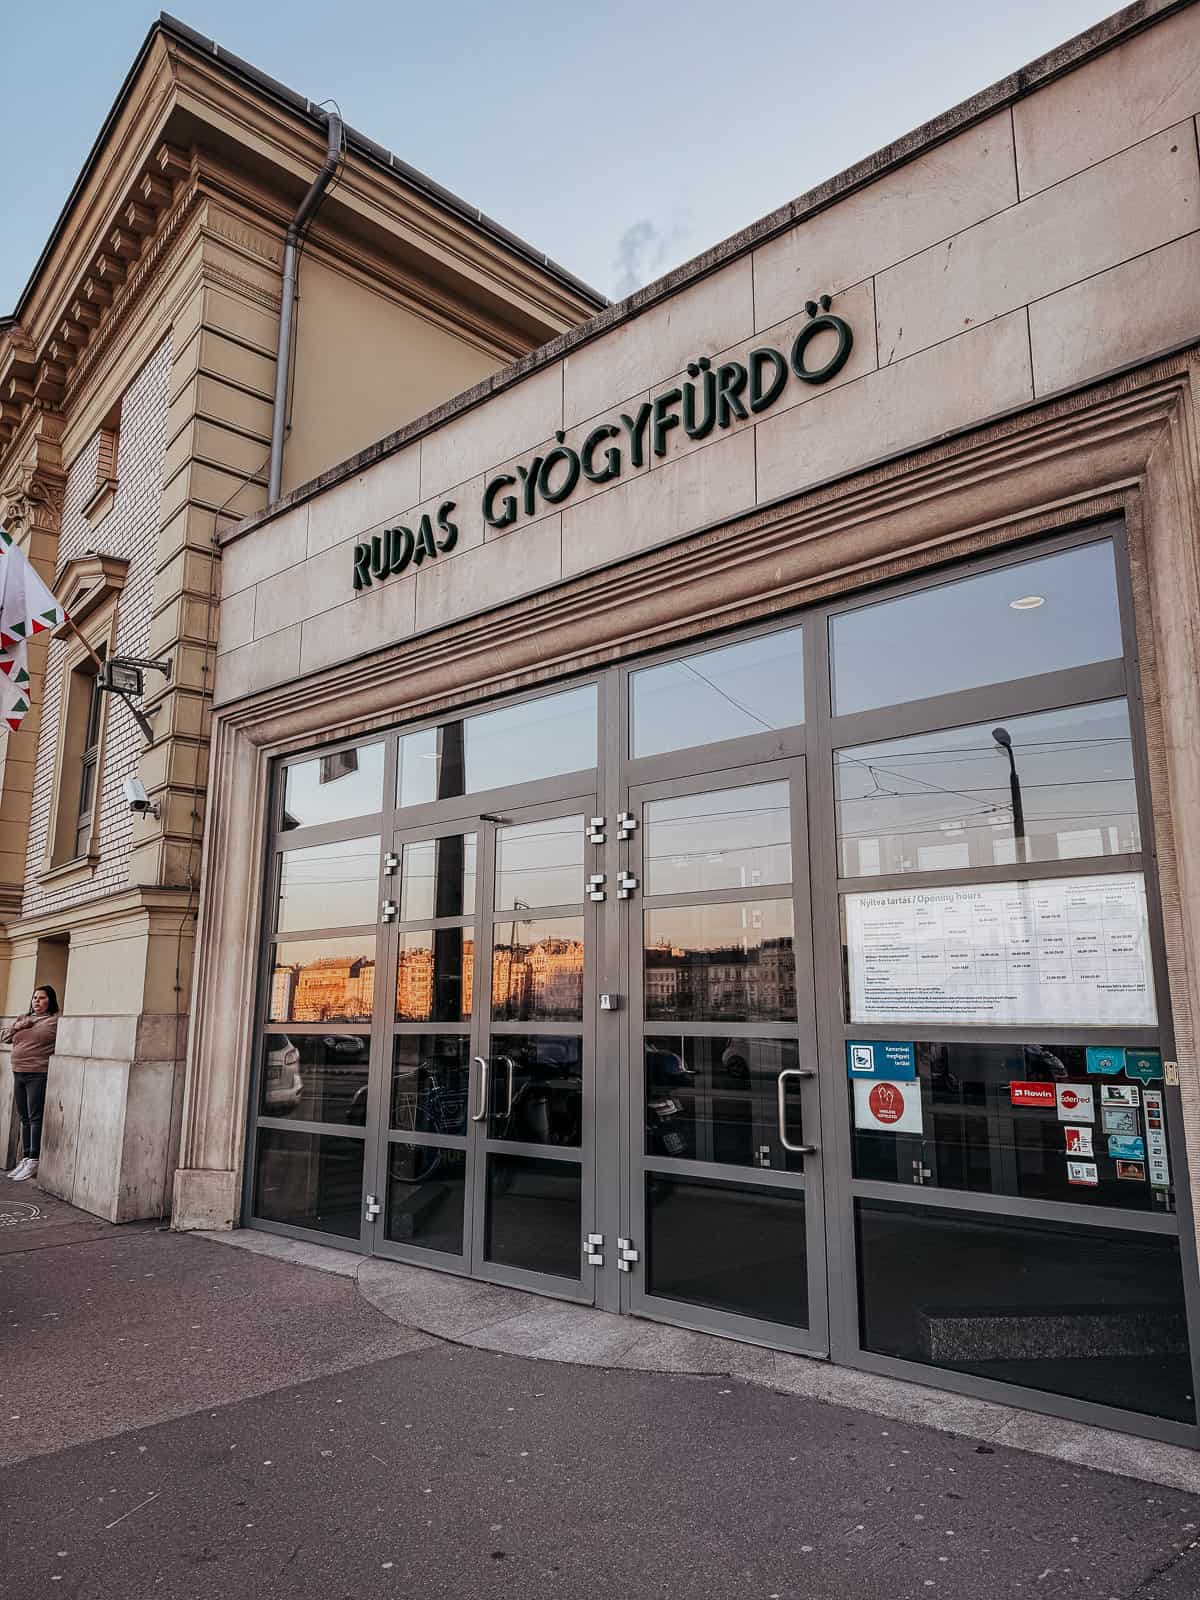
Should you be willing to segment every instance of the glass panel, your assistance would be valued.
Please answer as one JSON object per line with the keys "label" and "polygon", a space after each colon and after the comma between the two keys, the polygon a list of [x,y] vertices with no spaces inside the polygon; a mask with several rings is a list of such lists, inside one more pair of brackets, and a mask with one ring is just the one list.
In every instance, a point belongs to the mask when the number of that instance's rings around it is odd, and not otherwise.
{"label": "glass panel", "polygon": [[288,932],[310,928],[372,925],[377,917],[379,877],[379,836],[340,842],[282,853],[276,930]]}
{"label": "glass panel", "polygon": [[1178,1242],[1174,1238],[1011,1218],[999,1218],[860,1200],[857,1215],[862,1337],[866,1349],[921,1363],[1190,1423],[1195,1417]]}
{"label": "glass panel", "polygon": [[466,1159],[464,1150],[393,1142],[389,1144],[386,1207],[386,1236],[389,1240],[455,1255],[463,1254]]}
{"label": "glass panel", "polygon": [[495,924],[493,959],[493,1019],[500,1021],[582,1020],[584,956],[583,917],[549,919],[515,919],[510,923],[501,920]]}
{"label": "glass panel", "polygon": [[1113,546],[1105,541],[954,581],[842,614],[831,621],[834,713],[841,715],[1118,658],[1123,653]]}
{"label": "glass panel", "polygon": [[631,752],[634,758],[713,743],[800,724],[804,722],[804,691],[801,628],[795,627],[641,670],[631,675]]}
{"label": "glass panel", "polygon": [[468,793],[594,768],[597,761],[597,691],[592,684],[468,719],[466,768]]}
{"label": "glass panel", "polygon": [[460,1135],[467,1133],[470,1061],[469,1038],[465,1035],[427,1034],[403,1034],[394,1038],[393,1055],[390,1126],[399,1130]]}
{"label": "glass panel", "polygon": [[1141,873],[1131,873],[879,890],[842,896],[849,1018],[856,1021],[897,1024],[906,1029],[920,1023],[951,1025],[1154,1027],[1156,1013],[1145,884]]}
{"label": "glass panel", "polygon": [[593,768],[597,760],[597,693],[595,685],[588,685],[407,735],[400,740],[397,803],[403,807]]}
{"label": "glass panel", "polygon": [[364,1146],[363,1140],[261,1126],[257,1129],[254,1214],[258,1218],[358,1240],[361,1231]]}
{"label": "glass panel", "polygon": [[491,1039],[489,1137],[513,1142],[578,1148],[581,1144],[583,1101],[582,1041],[579,1036],[496,1035]]}
{"label": "glass panel", "polygon": [[707,1180],[646,1175],[647,1281],[648,1293],[799,1328],[808,1326],[807,1256],[805,1197],[801,1191],[730,1185]]}
{"label": "glass panel", "polygon": [[496,839],[496,909],[502,911],[582,902],[584,898],[584,817],[568,816],[498,829]]}
{"label": "glass panel", "polygon": [[473,934],[470,929],[452,928],[400,932],[396,996],[396,1019],[403,1021],[462,1021],[470,1018],[473,999]]}
{"label": "glass panel", "polygon": [[402,852],[400,921],[409,921],[472,915],[475,908],[477,836],[472,834],[452,835],[405,845]]}
{"label": "glass panel", "polygon": [[485,1258],[492,1262],[578,1280],[582,1267],[581,1171],[577,1163],[503,1155],[489,1155]]}
{"label": "glass panel", "polygon": [[742,787],[652,802],[645,806],[645,893],[649,895],[681,894],[695,891],[754,888],[791,882],[789,787],[787,781]]}
{"label": "glass panel", "polygon": [[259,1111],[264,1117],[290,1117],[303,1121],[365,1125],[370,1047],[370,1038],[364,1034],[289,1035],[271,1032],[265,1036]]}
{"label": "glass panel", "polygon": [[276,944],[270,982],[268,1021],[319,1022],[323,1021],[370,1022],[372,1009],[375,977],[375,938],[367,935],[307,941],[283,941]]}
{"label": "glass panel", "polygon": [[[984,724],[834,752],[840,875],[847,877],[975,867],[1139,852],[1141,848],[1127,702],[1117,700]],[[994,733],[1008,733],[1008,750]],[[1019,802],[1022,830],[1014,827]]]}
{"label": "glass panel", "polygon": [[281,827],[283,831],[375,814],[382,809],[384,744],[376,743],[336,752],[285,767],[283,808]]}
{"label": "glass panel", "polygon": [[645,913],[645,1016],[650,1019],[685,1021],[789,1021],[797,1016],[793,943],[793,907],[788,900],[653,910]]}
{"label": "glass panel", "polygon": [[[781,1170],[802,1171],[803,1156],[784,1150],[778,1136],[778,1073],[799,1066],[798,1047],[794,1042],[745,1038],[689,1038],[655,1035],[645,1040],[646,1151],[648,1155]],[[804,1142],[800,1100],[800,1079],[786,1079],[787,1134],[792,1143]]]}
{"label": "glass panel", "polygon": [[859,1178],[910,1183],[923,1168],[925,1185],[1103,1207],[1166,1211],[1173,1208],[1161,1056],[1157,1050],[1077,1045],[937,1043],[915,1042],[916,1079],[894,1085],[918,1098],[921,1106],[899,1133],[880,1123],[867,1102],[875,1080],[853,1082],[854,1172]]}

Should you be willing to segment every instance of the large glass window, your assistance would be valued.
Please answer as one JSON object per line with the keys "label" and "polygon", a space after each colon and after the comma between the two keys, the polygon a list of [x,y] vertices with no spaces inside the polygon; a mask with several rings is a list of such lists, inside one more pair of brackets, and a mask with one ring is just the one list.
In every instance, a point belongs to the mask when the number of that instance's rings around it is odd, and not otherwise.
{"label": "large glass window", "polygon": [[[854,1173],[857,1178],[1108,1208],[1168,1213],[1174,1206],[1162,1062],[1159,1050],[1110,1044],[952,1042],[916,1040],[850,1044]],[[912,1063],[913,1078],[854,1077],[853,1059],[865,1049],[874,1067],[901,1058]]]}
{"label": "large glass window", "polygon": [[1026,1387],[1189,1422],[1196,1418],[1178,1240],[1173,1237],[1013,1217],[988,1216],[864,1199],[857,1206],[862,1339],[865,1349]]}
{"label": "large glass window", "polygon": [[651,896],[728,889],[749,889],[791,882],[792,871],[788,782],[778,782],[710,792],[650,802],[645,809],[645,893]]}
{"label": "large glass window", "polygon": [[785,728],[804,722],[804,690],[801,628],[783,630],[637,671],[631,678],[631,755],[637,758]]}
{"label": "large glass window", "polygon": [[1103,541],[952,581],[834,616],[830,627],[834,713],[838,716],[1120,658],[1123,648],[1112,542]]}
{"label": "large glass window", "polygon": [[373,924],[377,914],[380,840],[376,836],[284,852],[281,856],[277,930],[283,932]]}
{"label": "large glass window", "polygon": [[277,943],[269,977],[268,1020],[276,1022],[370,1022],[375,988],[375,938],[369,934],[315,940],[290,940]]}
{"label": "large glass window", "polygon": [[284,768],[284,797],[280,826],[282,831],[343,821],[380,812],[383,800],[384,744],[375,743],[341,750]]}
{"label": "large glass window", "polygon": [[1130,724],[1126,701],[1116,700],[929,733],[834,752],[839,868],[842,877],[889,875],[1137,853],[1140,846]]}
{"label": "large glass window", "polygon": [[644,955],[645,1013],[647,1020],[757,1022],[795,1019],[796,992],[792,905],[789,899],[666,908],[645,913]]}
{"label": "large glass window", "polygon": [[595,685],[586,685],[400,737],[396,803],[402,807],[430,803],[436,800],[532,782],[554,776],[594,768],[597,760],[597,693]]}

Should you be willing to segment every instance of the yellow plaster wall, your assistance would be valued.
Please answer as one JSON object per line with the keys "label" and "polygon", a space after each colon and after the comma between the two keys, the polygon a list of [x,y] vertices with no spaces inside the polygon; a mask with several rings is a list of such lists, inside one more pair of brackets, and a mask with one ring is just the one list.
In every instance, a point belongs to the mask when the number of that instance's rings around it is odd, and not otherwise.
{"label": "yellow plaster wall", "polygon": [[285,493],[483,379],[504,363],[356,282],[312,256],[301,258],[291,423],[284,454],[282,487]]}

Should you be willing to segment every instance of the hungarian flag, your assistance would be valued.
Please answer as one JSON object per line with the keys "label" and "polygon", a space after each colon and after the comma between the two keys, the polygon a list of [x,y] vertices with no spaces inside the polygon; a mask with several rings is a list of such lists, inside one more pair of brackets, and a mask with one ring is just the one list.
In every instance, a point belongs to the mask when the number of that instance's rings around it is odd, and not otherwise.
{"label": "hungarian flag", "polygon": [[16,732],[29,708],[28,640],[37,634],[55,627],[67,620],[67,614],[29,562],[24,553],[5,530],[0,529],[0,716],[12,731]]}

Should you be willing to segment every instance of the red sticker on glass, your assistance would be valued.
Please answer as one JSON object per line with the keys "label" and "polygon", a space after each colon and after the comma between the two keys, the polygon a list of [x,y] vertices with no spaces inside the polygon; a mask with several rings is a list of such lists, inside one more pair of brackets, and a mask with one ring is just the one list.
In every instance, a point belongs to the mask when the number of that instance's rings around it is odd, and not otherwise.
{"label": "red sticker on glass", "polygon": [[1026,1081],[1014,1081],[1009,1084],[1011,1103],[1015,1106],[1024,1106],[1044,1108],[1054,1108],[1056,1104],[1055,1084]]}

